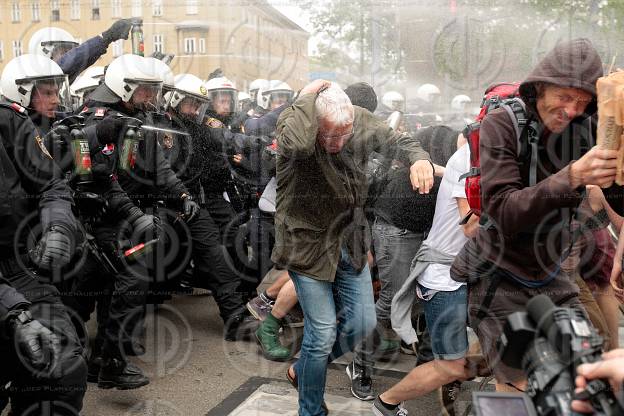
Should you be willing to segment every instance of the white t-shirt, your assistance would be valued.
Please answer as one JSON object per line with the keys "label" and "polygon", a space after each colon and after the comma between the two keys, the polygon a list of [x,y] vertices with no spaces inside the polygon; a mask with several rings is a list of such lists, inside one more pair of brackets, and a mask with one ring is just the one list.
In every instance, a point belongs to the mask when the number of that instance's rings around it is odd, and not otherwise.
{"label": "white t-shirt", "polygon": [[[456,256],[468,240],[459,224],[460,216],[456,198],[466,198],[465,187],[465,179],[460,180],[460,176],[469,171],[469,145],[464,145],[454,153],[448,162],[437,194],[435,212],[431,229],[425,242],[428,246],[451,256]],[[420,284],[430,289],[442,291],[454,291],[463,284],[450,279],[450,266],[439,264],[432,264],[417,278]]]}

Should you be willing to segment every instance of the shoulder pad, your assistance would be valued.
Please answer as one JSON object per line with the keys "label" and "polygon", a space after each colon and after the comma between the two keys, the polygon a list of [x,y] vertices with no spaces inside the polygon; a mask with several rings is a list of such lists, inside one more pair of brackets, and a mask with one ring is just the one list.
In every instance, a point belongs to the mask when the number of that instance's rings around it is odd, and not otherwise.
{"label": "shoulder pad", "polygon": [[0,102],[0,107],[9,108],[24,118],[28,116],[28,112],[24,107],[17,103],[11,102]]}

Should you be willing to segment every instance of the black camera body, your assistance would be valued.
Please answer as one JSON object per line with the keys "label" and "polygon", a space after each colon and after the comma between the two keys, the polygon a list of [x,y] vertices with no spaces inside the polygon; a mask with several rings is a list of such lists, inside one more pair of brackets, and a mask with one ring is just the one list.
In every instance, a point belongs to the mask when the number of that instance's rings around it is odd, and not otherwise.
{"label": "black camera body", "polygon": [[[570,404],[574,397],[576,369],[580,364],[593,362],[601,360],[603,341],[586,317],[582,310],[570,308],[556,307],[547,295],[538,295],[530,300],[527,304],[526,312],[517,312],[508,316],[504,331],[497,346],[502,362],[510,367],[522,369],[526,375],[528,383],[526,393],[534,409],[526,408],[526,415],[571,415]],[[590,381],[583,397],[589,400],[598,415],[622,415],[624,411],[617,401],[606,380],[597,379]],[[486,399],[482,393],[475,393],[473,402],[478,416],[491,414],[488,410],[496,400],[496,394],[489,394]],[[500,396],[501,403],[506,397]]]}

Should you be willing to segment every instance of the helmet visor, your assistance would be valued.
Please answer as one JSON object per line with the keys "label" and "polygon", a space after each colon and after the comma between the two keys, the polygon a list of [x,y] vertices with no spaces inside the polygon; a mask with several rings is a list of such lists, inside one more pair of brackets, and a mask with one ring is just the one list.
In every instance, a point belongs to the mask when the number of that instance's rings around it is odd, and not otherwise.
{"label": "helmet visor", "polygon": [[238,104],[238,94],[236,90],[228,89],[223,89],[221,90],[212,90],[210,93],[210,106],[213,112],[220,116],[228,116],[232,114],[236,111]]}
{"label": "helmet visor", "polygon": [[197,117],[200,113],[203,108],[208,104],[209,100],[205,97],[201,98],[192,94],[186,93],[184,97],[178,104],[176,108],[177,112],[185,116],[193,117]]}
{"label": "helmet visor", "polygon": [[42,42],[41,47],[44,53],[45,54],[55,61],[57,60],[66,53],[70,50],[78,46],[78,42],[64,41],[50,41],[46,42]]}
{"label": "helmet visor", "polygon": [[29,109],[49,118],[56,118],[60,114],[72,111],[72,104],[69,85],[66,75],[60,75],[54,76],[32,78],[25,80],[17,80],[16,84],[32,83],[33,87],[31,92]]}
{"label": "helmet visor", "polygon": [[271,110],[275,109],[287,103],[292,99],[293,95],[293,91],[279,91],[271,93],[269,101],[269,105]]}
{"label": "helmet visor", "polygon": [[143,111],[158,111],[164,102],[162,95],[162,83],[158,82],[137,82],[137,86],[132,95],[130,102],[136,108]]}

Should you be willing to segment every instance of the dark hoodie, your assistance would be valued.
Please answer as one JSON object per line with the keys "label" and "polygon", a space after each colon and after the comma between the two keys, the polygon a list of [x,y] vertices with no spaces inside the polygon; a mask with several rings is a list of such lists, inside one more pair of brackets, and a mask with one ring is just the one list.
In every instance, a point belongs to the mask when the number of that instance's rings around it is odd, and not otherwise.
{"label": "dark hoodie", "polygon": [[539,141],[537,172],[537,185],[528,187],[529,162],[518,162],[518,147],[516,134],[510,117],[504,109],[495,110],[485,118],[480,130],[480,141],[482,205],[483,211],[495,225],[489,229],[481,228],[474,240],[469,241],[458,256],[452,269],[452,275],[457,280],[466,279],[480,261],[485,260],[508,272],[511,276],[528,285],[538,284],[557,270],[563,254],[567,252],[571,242],[570,223],[576,209],[584,195],[584,187],[575,189],[570,186],[569,164],[587,150],[591,142],[589,121],[596,111],[595,99],[596,93],[595,85],[603,70],[601,60],[591,43],[584,38],[560,43],[550,52],[543,59],[520,86],[521,96],[527,105],[529,118],[540,121],[536,108],[535,82],[545,82],[564,87],[573,87],[582,89],[594,95],[594,102],[588,106],[587,114],[573,120],[563,133],[557,135],[544,130]]}

